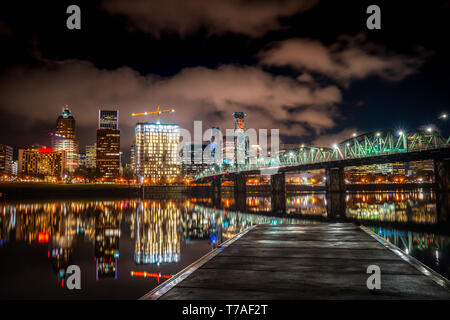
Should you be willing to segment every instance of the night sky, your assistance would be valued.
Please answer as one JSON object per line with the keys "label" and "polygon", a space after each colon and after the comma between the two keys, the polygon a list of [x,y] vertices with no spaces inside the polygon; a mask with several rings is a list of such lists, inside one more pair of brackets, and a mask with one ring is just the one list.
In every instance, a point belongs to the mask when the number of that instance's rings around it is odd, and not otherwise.
{"label": "night sky", "polygon": [[[0,62],[0,143],[18,148],[36,143],[49,145],[49,133],[54,131],[56,119],[65,104],[69,104],[76,120],[81,153],[85,145],[95,142],[95,131],[99,108],[120,110],[121,146],[126,154],[132,142],[135,122],[147,120],[130,117],[132,112],[152,111],[159,105],[176,109],[176,113],[162,116],[163,121],[179,123],[184,128],[191,129],[194,120],[202,120],[204,130],[209,127],[233,128],[232,112],[243,111],[247,114],[247,128],[279,128],[284,143],[301,143],[328,146],[349,137],[352,133],[391,128],[407,130],[434,123],[446,135],[450,134],[449,126],[438,118],[444,112],[450,112],[450,49],[449,45],[450,1],[371,1],[299,0],[272,1],[260,0],[167,0],[129,1],[125,0],[43,1],[2,1],[0,5],[0,40],[2,51]],[[81,7],[81,30],[67,30],[66,25],[66,7],[75,3]],[[381,7],[381,30],[368,30],[366,26],[366,8],[373,3]]]}

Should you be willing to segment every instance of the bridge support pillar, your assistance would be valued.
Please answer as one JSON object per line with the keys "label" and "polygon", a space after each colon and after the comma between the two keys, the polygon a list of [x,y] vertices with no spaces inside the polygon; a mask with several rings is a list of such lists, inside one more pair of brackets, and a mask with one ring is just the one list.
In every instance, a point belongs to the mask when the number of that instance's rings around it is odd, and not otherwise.
{"label": "bridge support pillar", "polygon": [[450,161],[441,159],[435,159],[434,162],[434,170],[436,186],[437,191],[449,191],[450,189]]}
{"label": "bridge support pillar", "polygon": [[247,190],[247,185],[246,187],[247,179],[247,178],[245,174],[238,174],[234,176],[234,192],[235,196],[239,196],[244,195],[244,197],[245,197]]}
{"label": "bridge support pillar", "polygon": [[282,215],[286,213],[286,190],[285,173],[279,173],[271,176],[271,180],[272,194],[271,201],[272,213]]}
{"label": "bridge support pillar", "polygon": [[285,174],[283,173],[279,173],[271,176],[271,180],[272,194],[283,194],[283,196],[286,192]]}
{"label": "bridge support pillar", "polygon": [[338,167],[340,168],[327,168],[326,171],[326,191],[329,192],[344,192],[345,190],[344,172],[344,168],[342,167]]}

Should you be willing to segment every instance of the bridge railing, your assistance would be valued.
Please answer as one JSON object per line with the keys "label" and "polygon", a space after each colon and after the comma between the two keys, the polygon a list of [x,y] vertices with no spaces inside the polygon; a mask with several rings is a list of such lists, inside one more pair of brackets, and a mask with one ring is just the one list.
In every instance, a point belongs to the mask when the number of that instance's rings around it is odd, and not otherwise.
{"label": "bridge railing", "polygon": [[318,160],[313,160],[300,161],[302,157],[294,156],[291,157],[290,161],[280,161],[280,157],[275,163],[271,158],[264,159],[258,163],[235,165],[217,165],[216,167],[208,169],[202,172],[198,177],[199,178],[227,173],[234,173],[268,168],[287,167],[310,164],[314,164],[330,162],[338,162],[338,161],[355,159],[368,158],[405,153],[418,152],[442,149],[450,147],[450,144],[442,144],[438,145],[416,147],[412,150],[398,150],[388,151],[371,154],[359,154],[345,157],[341,152],[339,157],[324,157]]}

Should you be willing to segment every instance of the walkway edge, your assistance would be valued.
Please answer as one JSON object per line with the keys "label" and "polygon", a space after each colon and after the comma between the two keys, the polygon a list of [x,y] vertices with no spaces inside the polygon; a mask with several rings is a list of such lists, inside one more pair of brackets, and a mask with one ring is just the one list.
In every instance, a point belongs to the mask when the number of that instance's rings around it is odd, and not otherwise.
{"label": "walkway edge", "polygon": [[424,264],[408,254],[407,254],[397,247],[366,227],[360,225],[360,228],[368,234],[379,242],[384,246],[397,255],[403,260],[407,262],[419,271],[426,276],[431,278],[434,282],[448,290],[450,290],[450,281],[446,278],[440,274],[430,268]]}
{"label": "walkway edge", "polygon": [[257,226],[253,225],[231,238],[221,244],[215,249],[209,252],[176,274],[170,279],[161,284],[137,300],[156,300],[166,293],[182,281],[187,278],[187,277],[225,249],[234,242],[251,230]]}

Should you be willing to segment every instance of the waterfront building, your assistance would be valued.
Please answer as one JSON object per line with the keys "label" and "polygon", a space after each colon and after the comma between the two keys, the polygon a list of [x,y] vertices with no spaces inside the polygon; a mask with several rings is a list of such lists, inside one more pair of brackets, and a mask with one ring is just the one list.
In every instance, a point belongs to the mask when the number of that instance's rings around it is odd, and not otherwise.
{"label": "waterfront building", "polygon": [[181,151],[181,174],[192,178],[196,176],[206,169],[207,169],[210,159],[204,159],[204,150],[210,146],[210,144],[203,144],[187,143],[182,146]]}
{"label": "waterfront building", "polygon": [[408,174],[412,175],[416,175],[425,172],[434,172],[434,162],[431,158],[430,160],[414,161],[409,162],[408,165]]}
{"label": "waterfront building", "polygon": [[247,164],[249,159],[248,160],[249,148],[249,140],[245,133],[245,116],[246,116],[244,112],[233,112],[233,116],[235,127],[234,126],[235,131],[234,142],[234,162],[237,164]]}
{"label": "waterfront building", "polygon": [[234,165],[236,160],[235,153],[235,137],[233,136],[224,136],[223,141],[222,153],[223,155],[223,164],[228,165]]}
{"label": "waterfront building", "polygon": [[80,168],[81,167],[86,167],[86,154],[84,153],[79,153],[78,158]]}
{"label": "waterfront building", "polygon": [[117,178],[120,174],[120,131],[118,128],[118,111],[104,110],[99,110],[99,126],[97,130],[96,155],[96,166],[99,171],[102,178],[109,180]]}
{"label": "waterfront building", "polygon": [[107,129],[118,130],[119,128],[119,111],[117,110],[99,110],[98,124],[98,128],[101,129]]}
{"label": "waterfront building", "polygon": [[13,174],[13,148],[9,146],[0,144],[0,174],[4,174],[9,175]]}
{"label": "waterfront building", "polygon": [[13,162],[12,172],[13,176],[17,176],[18,172],[18,161],[16,160],[14,161]]}
{"label": "waterfront building", "polygon": [[85,163],[86,167],[89,168],[95,168],[96,166],[96,143],[95,143],[91,145],[86,145],[85,156],[86,154]]}
{"label": "waterfront building", "polygon": [[136,168],[137,176],[142,180],[147,177],[154,180],[157,180],[163,177],[169,178],[174,178],[180,174],[180,159],[179,155],[180,129],[178,124],[157,122],[155,123],[137,123],[135,127],[135,146]]}
{"label": "waterfront building", "polygon": [[64,150],[60,151],[56,151],[51,148],[48,148],[44,146],[32,146],[31,148],[23,149],[19,149],[18,158],[18,174],[37,177],[53,177],[62,178],[65,171],[66,157],[66,153]]}
{"label": "waterfront building", "polygon": [[56,124],[56,131],[52,135],[51,142],[53,151],[65,151],[66,155],[65,160],[66,162],[64,166],[66,171],[69,173],[73,173],[78,166],[78,142],[76,138],[76,122],[70,110],[67,104],[60,115],[57,119]]}
{"label": "waterfront building", "polygon": [[136,147],[134,143],[130,148],[130,169],[134,172],[132,173],[136,174]]}

